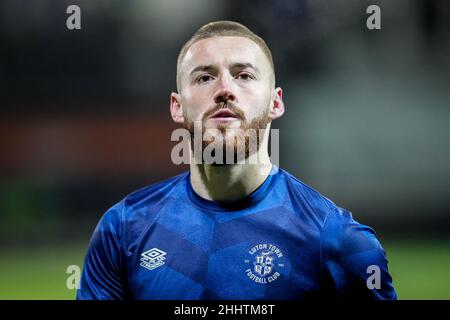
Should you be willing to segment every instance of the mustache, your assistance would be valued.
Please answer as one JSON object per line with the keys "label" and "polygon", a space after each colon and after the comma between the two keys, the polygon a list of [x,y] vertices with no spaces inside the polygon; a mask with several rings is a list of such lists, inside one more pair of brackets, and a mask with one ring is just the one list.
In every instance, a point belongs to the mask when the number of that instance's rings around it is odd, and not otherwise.
{"label": "mustache", "polygon": [[218,104],[212,109],[206,112],[203,116],[203,121],[209,118],[218,111],[225,108],[229,110],[235,114],[237,118],[238,118],[245,121],[245,115],[243,111],[238,106],[233,103],[229,101],[225,102],[222,102]]}

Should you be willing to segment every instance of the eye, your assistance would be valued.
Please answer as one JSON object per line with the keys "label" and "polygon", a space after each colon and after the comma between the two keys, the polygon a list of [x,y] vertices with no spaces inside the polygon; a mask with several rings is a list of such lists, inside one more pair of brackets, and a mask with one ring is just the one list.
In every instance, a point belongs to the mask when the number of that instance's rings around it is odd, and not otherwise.
{"label": "eye", "polygon": [[207,82],[213,79],[214,78],[210,75],[208,74],[205,74],[201,75],[201,76],[197,78],[196,82],[201,83]]}
{"label": "eye", "polygon": [[246,81],[254,79],[254,78],[251,74],[244,72],[240,73],[236,76],[239,79]]}

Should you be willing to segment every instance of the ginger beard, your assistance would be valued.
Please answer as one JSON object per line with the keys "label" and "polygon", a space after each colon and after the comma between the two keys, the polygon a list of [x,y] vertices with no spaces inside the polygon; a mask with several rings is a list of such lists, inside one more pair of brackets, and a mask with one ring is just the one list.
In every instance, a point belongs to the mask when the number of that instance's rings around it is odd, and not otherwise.
{"label": "ginger beard", "polygon": [[[209,163],[204,159],[206,147],[211,150],[213,158],[215,150],[222,149],[222,161],[210,163],[208,164],[216,165],[235,164],[248,158],[259,150],[264,135],[264,131],[270,121],[269,116],[269,106],[258,116],[248,122],[243,111],[237,106],[231,102],[227,101],[219,104],[214,108],[204,113],[201,118],[201,121],[192,121],[186,111],[186,107],[183,111],[183,115],[185,121],[183,126],[190,132],[191,138],[191,149],[194,155],[195,133],[198,132],[202,134],[201,140],[202,150],[201,155],[202,159],[197,159],[204,163]],[[240,123],[238,129],[234,124],[226,122],[219,123],[214,127],[207,127],[206,122],[210,119],[212,115],[222,108],[226,108],[235,114]],[[233,155],[230,164],[230,158],[225,155]],[[219,138],[216,134],[220,134]]]}

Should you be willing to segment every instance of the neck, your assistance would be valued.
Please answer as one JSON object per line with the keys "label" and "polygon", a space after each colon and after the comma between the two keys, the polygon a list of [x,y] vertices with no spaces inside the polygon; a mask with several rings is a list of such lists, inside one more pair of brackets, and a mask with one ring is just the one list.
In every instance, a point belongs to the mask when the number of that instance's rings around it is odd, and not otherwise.
{"label": "neck", "polygon": [[268,153],[266,143],[261,146],[260,150],[246,159],[246,163],[240,163],[229,165],[217,165],[195,164],[192,160],[190,165],[191,175],[191,184],[196,193],[205,199],[210,200],[224,202],[232,202],[246,197],[262,185],[270,173],[272,166]]}

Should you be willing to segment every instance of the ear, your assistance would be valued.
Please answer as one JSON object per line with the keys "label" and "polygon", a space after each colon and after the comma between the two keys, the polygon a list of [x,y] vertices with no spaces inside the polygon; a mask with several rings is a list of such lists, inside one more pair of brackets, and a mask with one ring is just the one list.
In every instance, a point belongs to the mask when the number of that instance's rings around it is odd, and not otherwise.
{"label": "ear", "polygon": [[170,104],[170,110],[172,118],[176,123],[184,123],[183,111],[181,101],[181,96],[177,93],[173,92],[171,93]]}
{"label": "ear", "polygon": [[282,88],[278,87],[274,89],[272,99],[272,106],[270,111],[269,116],[272,120],[276,119],[280,117],[284,114],[285,108],[282,96]]}

